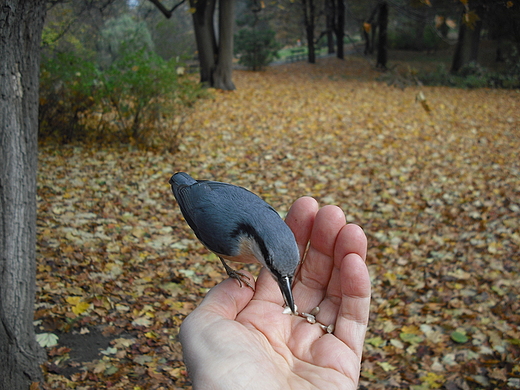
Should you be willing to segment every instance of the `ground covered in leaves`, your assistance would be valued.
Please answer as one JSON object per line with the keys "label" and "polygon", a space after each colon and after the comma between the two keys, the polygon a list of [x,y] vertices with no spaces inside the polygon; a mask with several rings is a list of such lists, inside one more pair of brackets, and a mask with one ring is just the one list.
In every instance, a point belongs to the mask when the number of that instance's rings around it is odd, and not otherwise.
{"label": "ground covered in leaves", "polygon": [[[191,389],[176,334],[183,319],[198,304],[208,289],[225,277],[220,263],[197,242],[182,218],[167,183],[172,173],[183,169],[196,177],[231,182],[253,190],[282,212],[303,194],[316,197],[321,205],[337,204],[345,211],[348,221],[362,225],[369,238],[368,262],[372,278],[373,298],[361,377],[361,388],[464,389],[520,388],[520,157],[520,91],[408,87],[403,90],[375,80],[379,76],[364,59],[326,59],[313,66],[303,63],[276,66],[259,73],[235,71],[236,92],[214,92],[214,98],[200,102],[193,116],[185,122],[185,139],[178,154],[96,146],[43,147],[40,152],[38,187],[38,264],[36,318],[40,342],[48,345],[48,362],[44,364],[47,389]],[[421,91],[425,105],[415,99]]]}

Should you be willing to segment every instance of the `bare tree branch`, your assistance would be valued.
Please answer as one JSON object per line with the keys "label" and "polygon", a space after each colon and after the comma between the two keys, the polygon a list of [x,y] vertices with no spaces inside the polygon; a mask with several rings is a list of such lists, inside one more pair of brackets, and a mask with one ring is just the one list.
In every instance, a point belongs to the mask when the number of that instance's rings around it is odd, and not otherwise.
{"label": "bare tree branch", "polygon": [[169,19],[172,15],[175,10],[181,5],[187,1],[185,0],[181,0],[180,2],[173,6],[174,7],[170,10],[169,10],[158,0],[148,0],[152,3],[163,13],[165,17]]}

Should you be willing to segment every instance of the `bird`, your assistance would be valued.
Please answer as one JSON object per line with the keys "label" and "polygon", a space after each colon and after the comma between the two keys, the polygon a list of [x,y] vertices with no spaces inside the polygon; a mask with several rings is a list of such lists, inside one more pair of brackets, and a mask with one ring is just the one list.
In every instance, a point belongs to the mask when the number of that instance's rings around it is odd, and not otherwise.
{"label": "bird", "polygon": [[184,218],[202,244],[209,250],[218,256],[230,277],[238,280],[240,287],[244,283],[254,290],[245,274],[234,270],[227,264],[226,260],[244,263],[259,263],[266,267],[279,286],[286,305],[296,315],[296,308],[292,291],[292,284],[296,270],[300,261],[300,255],[294,234],[275,209],[251,191],[235,185],[211,180],[196,180],[184,172],[177,172],[168,180]]}

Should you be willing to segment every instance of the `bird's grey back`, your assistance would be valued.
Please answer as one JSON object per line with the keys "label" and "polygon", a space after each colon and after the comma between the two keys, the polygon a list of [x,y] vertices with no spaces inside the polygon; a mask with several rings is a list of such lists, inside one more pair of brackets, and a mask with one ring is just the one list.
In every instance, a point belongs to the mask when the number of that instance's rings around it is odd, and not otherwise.
{"label": "bird's grey back", "polygon": [[[267,261],[273,256],[277,256],[276,262],[278,270],[283,274],[292,274],[299,260],[298,249],[292,232],[275,210],[258,196],[244,188],[222,182],[196,180],[187,174],[182,172],[173,175],[170,180],[174,194],[179,204],[181,211],[187,222],[204,245],[214,252],[233,257],[235,253],[226,253],[235,239],[242,234],[255,238]],[[271,253],[271,248],[277,248],[278,253]]]}

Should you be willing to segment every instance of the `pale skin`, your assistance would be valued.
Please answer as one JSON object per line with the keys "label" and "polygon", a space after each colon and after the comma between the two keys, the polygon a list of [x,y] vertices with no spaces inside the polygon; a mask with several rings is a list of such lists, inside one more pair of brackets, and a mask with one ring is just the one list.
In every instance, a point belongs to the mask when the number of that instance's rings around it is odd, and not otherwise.
{"label": "pale skin", "polygon": [[301,255],[311,243],[293,283],[293,293],[299,312],[309,312],[318,305],[320,310],[315,319],[324,325],[335,324],[334,334],[326,334],[318,324],[310,324],[305,318],[282,313],[283,298],[277,284],[264,268],[255,282],[249,273],[255,291],[249,288],[240,288],[236,280],[228,279],[211,289],[200,305],[182,323],[180,335],[185,360],[194,389],[357,389],[363,345],[368,320],[371,288],[368,271],[365,263],[367,247],[366,235],[358,225],[346,224],[344,213],[337,206],[326,206],[320,209],[314,198],[304,197],[295,201],[285,220],[295,235]]}

